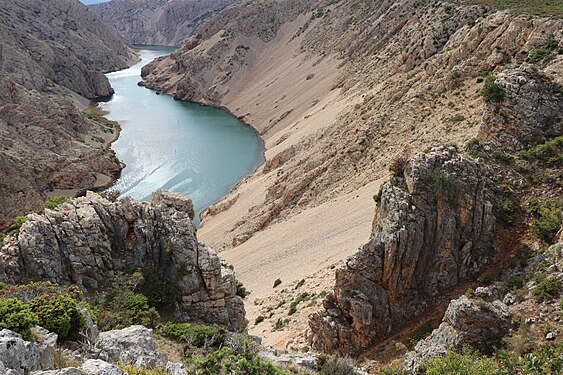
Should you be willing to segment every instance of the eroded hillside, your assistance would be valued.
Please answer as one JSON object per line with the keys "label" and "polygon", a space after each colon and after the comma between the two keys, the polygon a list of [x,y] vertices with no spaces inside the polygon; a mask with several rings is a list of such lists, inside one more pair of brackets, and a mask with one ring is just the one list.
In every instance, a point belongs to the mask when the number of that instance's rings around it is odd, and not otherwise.
{"label": "eroded hillside", "polygon": [[83,108],[89,99],[109,96],[114,92],[102,72],[120,69],[134,62],[135,56],[120,37],[103,25],[78,1],[52,1],[48,3],[38,0],[8,1],[0,3],[0,148],[0,228],[7,228],[15,216],[41,208],[47,194],[55,192],[72,194],[74,190],[108,183],[121,166],[108,146],[117,136],[118,130],[116,124],[101,122],[86,118],[76,106],[81,100]]}
{"label": "eroded hillside", "polygon": [[183,40],[190,36],[199,25],[226,7],[237,2],[237,0],[114,0],[113,1],[91,5],[90,9],[98,15],[104,23],[115,28],[123,37],[133,44],[168,45],[173,46],[180,45]]}

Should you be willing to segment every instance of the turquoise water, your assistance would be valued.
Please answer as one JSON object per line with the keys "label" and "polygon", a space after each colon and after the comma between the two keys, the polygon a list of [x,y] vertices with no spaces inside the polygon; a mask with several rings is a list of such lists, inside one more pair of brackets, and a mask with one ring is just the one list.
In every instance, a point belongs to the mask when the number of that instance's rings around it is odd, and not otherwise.
{"label": "turquoise water", "polygon": [[144,46],[139,49],[141,61],[129,69],[107,74],[115,93],[110,101],[99,105],[110,113],[105,117],[120,122],[122,129],[119,139],[112,146],[118,158],[127,165],[113,188],[120,190],[121,194],[142,200],[150,200],[151,193],[160,188],[182,193],[191,198],[198,213],[224,195],[239,181],[263,162],[263,144],[253,130],[223,110],[177,101],[167,95],[158,95],[153,91],[139,86],[141,67],[157,57],[170,53],[173,48],[157,46]]}

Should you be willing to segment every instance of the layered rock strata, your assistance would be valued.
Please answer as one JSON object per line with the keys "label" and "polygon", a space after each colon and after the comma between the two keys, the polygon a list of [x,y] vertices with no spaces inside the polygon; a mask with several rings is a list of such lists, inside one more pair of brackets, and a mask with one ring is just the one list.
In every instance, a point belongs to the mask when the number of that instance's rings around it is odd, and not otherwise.
{"label": "layered rock strata", "polygon": [[165,282],[176,289],[176,315],[183,320],[197,320],[224,325],[233,330],[242,330],[246,325],[243,299],[236,295],[236,282],[233,269],[221,261],[214,251],[197,241],[195,228],[192,223],[193,210],[189,199],[163,191],[154,193],[152,203],[134,201],[128,198],[112,203],[93,193],[64,204],[56,210],[48,210],[43,214],[30,214],[21,228],[18,236],[7,238],[0,254],[0,280],[11,283],[24,283],[32,281],[50,281],[61,284],[74,284],[90,291],[106,288],[111,289],[111,284],[117,273],[131,267],[145,269],[152,279]]}
{"label": "layered rock strata", "polygon": [[433,307],[433,300],[467,280],[473,280],[490,265],[496,251],[494,245],[495,221],[486,167],[459,154],[452,148],[441,147],[413,157],[404,168],[404,177],[382,185],[371,239],[357,254],[348,259],[345,268],[337,271],[334,293],[328,296],[321,311],[312,315],[309,322],[312,345],[318,350],[356,355],[377,341],[395,332]]}
{"label": "layered rock strata", "polygon": [[97,14],[104,23],[113,27],[125,38],[133,44],[139,44],[168,45],[173,46],[180,45],[183,40],[189,37],[200,24],[226,7],[237,2],[239,0],[115,0],[113,1],[91,5],[90,9]]}

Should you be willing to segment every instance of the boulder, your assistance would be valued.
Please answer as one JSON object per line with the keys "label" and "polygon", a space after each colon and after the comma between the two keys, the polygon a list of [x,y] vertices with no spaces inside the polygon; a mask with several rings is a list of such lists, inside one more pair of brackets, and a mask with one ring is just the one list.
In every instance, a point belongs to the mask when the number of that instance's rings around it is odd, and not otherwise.
{"label": "boulder", "polygon": [[89,359],[81,366],[81,370],[88,375],[127,375],[127,373],[119,368],[113,365],[101,360],[97,359]]}
{"label": "boulder", "polygon": [[448,349],[460,350],[467,346],[484,351],[488,350],[502,338],[507,335],[511,326],[511,315],[506,305],[499,301],[491,303],[479,298],[470,298],[463,296],[450,302],[440,326],[431,333],[431,335],[417,344],[414,351],[407,353],[404,363],[405,368],[413,373],[419,373],[422,362],[438,355],[445,355]]}
{"label": "boulder", "polygon": [[41,353],[35,345],[28,341],[22,339],[21,335],[6,329],[0,330],[0,361],[6,369],[12,369],[18,374],[26,374],[31,371],[41,369],[40,365],[42,357]]}
{"label": "boulder", "polygon": [[111,363],[120,363],[133,365],[135,367],[152,368],[164,366],[167,362],[166,356],[157,352],[155,343],[152,334],[152,330],[143,326],[135,325],[119,330],[114,330],[100,333],[99,339],[94,346],[99,350],[99,357]]}

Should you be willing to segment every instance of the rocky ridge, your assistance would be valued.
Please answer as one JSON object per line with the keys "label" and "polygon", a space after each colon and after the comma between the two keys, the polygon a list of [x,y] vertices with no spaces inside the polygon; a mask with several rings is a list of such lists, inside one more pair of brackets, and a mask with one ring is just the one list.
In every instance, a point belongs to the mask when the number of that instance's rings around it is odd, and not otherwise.
{"label": "rocky ridge", "polygon": [[109,96],[114,92],[103,72],[121,69],[135,62],[135,55],[126,45],[123,39],[103,25],[78,1],[6,0],[0,5],[0,229],[6,229],[16,215],[40,209],[47,195],[60,193],[72,195],[79,189],[106,185],[122,167],[108,146],[116,139],[119,130],[116,125],[85,118],[81,111],[90,99]]}
{"label": "rocky ridge", "polygon": [[180,45],[183,40],[189,37],[200,24],[226,7],[237,2],[238,0],[113,0],[108,2],[91,5],[90,9],[97,14],[105,24],[110,25],[122,35],[125,39],[134,44],[164,45],[175,46]]}
{"label": "rocky ridge", "polygon": [[436,148],[411,159],[405,167],[404,176],[393,183],[387,182],[382,187],[373,225],[372,238],[359,252],[348,260],[345,267],[336,272],[336,283],[334,291],[324,302],[324,310],[312,316],[310,321],[311,341],[314,348],[327,352],[337,351],[347,355],[357,355],[374,343],[421,316],[427,309],[435,307],[429,302],[468,280],[476,279],[492,262],[497,251],[494,245],[495,220],[487,170],[482,164],[459,155],[454,149]]}
{"label": "rocky ridge", "polygon": [[143,269],[155,280],[176,287],[175,314],[180,320],[200,320],[205,322],[224,325],[232,330],[242,330],[246,324],[243,300],[236,293],[235,275],[233,269],[221,261],[214,251],[197,241],[195,228],[192,223],[193,213],[192,202],[178,194],[158,191],[153,194],[152,203],[131,201],[128,197],[112,203],[94,193],[89,193],[84,197],[62,204],[57,210],[47,210],[43,215],[30,214],[16,237],[8,237],[0,253],[0,280],[14,284],[46,280],[59,284],[74,284],[88,291],[104,289],[109,290],[117,273],[131,267]]}

